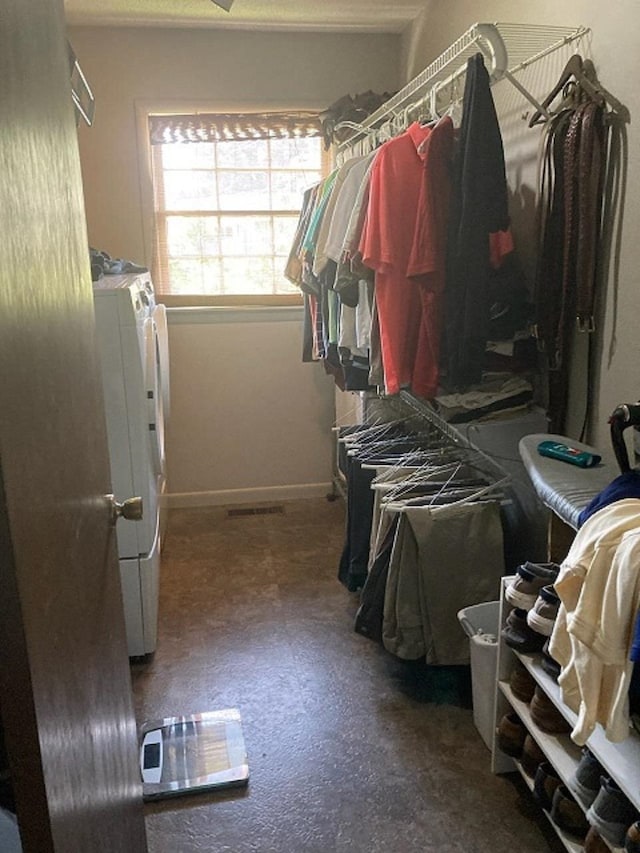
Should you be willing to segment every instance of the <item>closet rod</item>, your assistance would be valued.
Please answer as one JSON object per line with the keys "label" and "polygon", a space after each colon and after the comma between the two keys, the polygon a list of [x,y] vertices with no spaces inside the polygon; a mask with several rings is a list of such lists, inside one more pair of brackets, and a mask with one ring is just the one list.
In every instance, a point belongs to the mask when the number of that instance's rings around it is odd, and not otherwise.
{"label": "closet rod", "polygon": [[[396,120],[408,111],[412,103],[416,103],[429,95],[430,91],[437,91],[462,75],[466,69],[466,60],[480,50],[487,61],[489,74],[493,82],[505,78],[514,85],[523,96],[539,109],[538,100],[512,75],[561,47],[586,35],[590,31],[585,26],[563,27],[526,24],[477,23],[472,26],[417,76],[362,122],[359,128],[346,140],[337,147],[337,154],[342,153],[373,133],[379,126],[389,120]],[[454,62],[459,66],[451,73]]]}

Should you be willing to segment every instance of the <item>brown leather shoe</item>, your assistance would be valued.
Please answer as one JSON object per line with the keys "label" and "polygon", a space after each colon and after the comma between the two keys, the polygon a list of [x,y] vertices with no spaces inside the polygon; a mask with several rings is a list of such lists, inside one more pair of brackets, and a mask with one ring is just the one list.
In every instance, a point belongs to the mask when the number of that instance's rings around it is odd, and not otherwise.
{"label": "brown leather shoe", "polygon": [[539,686],[536,686],[530,705],[531,717],[534,723],[543,731],[550,734],[562,734],[571,732],[571,726],[565,719],[560,712]]}
{"label": "brown leather shoe", "polygon": [[627,829],[624,848],[627,853],[640,853],[640,821],[636,821]]}
{"label": "brown leather shoe", "polygon": [[516,698],[528,704],[531,700],[535,691],[536,683],[534,679],[525,668],[525,667],[518,663],[512,671],[509,679],[509,683],[513,694]]}
{"label": "brown leather shoe", "polygon": [[589,824],[581,807],[573,798],[566,786],[560,785],[554,793],[551,811],[551,817],[554,823],[568,834],[579,840],[584,839],[589,829]]}
{"label": "brown leather shoe", "polygon": [[584,841],[584,849],[585,853],[611,853],[611,849],[594,827],[591,826]]}
{"label": "brown leather shoe", "polygon": [[517,714],[511,712],[502,717],[497,728],[497,743],[502,752],[514,758],[520,758],[522,752],[527,730]]}
{"label": "brown leather shoe", "polygon": [[546,760],[546,757],[534,739],[528,733],[524,741],[520,761],[522,769],[530,778],[534,778],[539,765]]}

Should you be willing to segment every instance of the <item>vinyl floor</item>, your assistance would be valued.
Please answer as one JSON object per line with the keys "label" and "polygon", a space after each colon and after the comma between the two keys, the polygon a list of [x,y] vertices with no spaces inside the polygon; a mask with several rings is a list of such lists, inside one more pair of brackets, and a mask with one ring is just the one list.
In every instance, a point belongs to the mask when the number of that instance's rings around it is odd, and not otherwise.
{"label": "vinyl floor", "polygon": [[563,849],[518,775],[492,776],[489,753],[473,725],[471,710],[463,704],[435,702],[424,666],[397,661],[379,645],[353,632],[357,596],[341,587],[336,576],[343,539],[344,504],[317,499],[283,503],[281,513],[231,515],[226,508],[172,510],[163,554],[158,647],[153,658],[132,666],[137,721],[233,707],[241,711],[251,776],[247,788],[193,795],[146,805],[149,853],[429,853],[433,851],[475,853],[541,853]]}

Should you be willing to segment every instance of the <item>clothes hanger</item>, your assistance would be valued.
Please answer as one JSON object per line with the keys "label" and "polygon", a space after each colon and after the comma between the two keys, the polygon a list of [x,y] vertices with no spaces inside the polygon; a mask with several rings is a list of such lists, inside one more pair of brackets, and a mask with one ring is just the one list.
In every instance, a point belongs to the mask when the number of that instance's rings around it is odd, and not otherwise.
{"label": "clothes hanger", "polygon": [[455,460],[441,465],[436,465],[432,464],[423,466],[418,471],[414,472],[396,484],[383,495],[381,499],[384,504],[398,506],[403,496],[411,492],[415,486],[420,484],[426,485],[438,475],[448,480],[456,475],[461,466],[460,460]]}
{"label": "clothes hanger", "polygon": [[436,83],[428,92],[417,106],[423,110],[418,116],[417,121],[424,127],[434,126],[440,119],[440,115],[437,110],[437,99],[440,89]]}
{"label": "clothes hanger", "polygon": [[452,453],[447,460],[443,457],[442,464],[434,466],[433,462],[428,466],[422,469],[418,469],[407,477],[402,483],[398,483],[397,489],[388,493],[387,499],[393,501],[400,497],[406,489],[420,483],[432,481],[437,473],[442,474],[450,473],[450,480],[456,484],[466,485],[475,482],[483,489],[492,487],[497,484],[502,485],[511,481],[509,475],[492,479],[496,476],[487,472],[486,459],[482,453],[472,448],[465,448],[448,446]]}
{"label": "clothes hanger", "polygon": [[451,494],[452,500],[440,500],[445,494],[444,490],[427,503],[417,504],[418,499],[411,501],[389,501],[385,504],[389,509],[401,511],[411,506],[440,506],[445,505],[450,507],[492,499],[509,503],[510,499],[506,498],[502,487],[509,483],[511,477],[507,476],[498,480],[484,485],[474,490],[465,490],[463,495],[457,496],[455,492]]}
{"label": "clothes hanger", "polygon": [[457,76],[452,83],[452,86],[450,95],[451,99],[450,102],[443,115],[450,117],[455,127],[458,127],[462,120],[462,114],[463,110],[462,101],[462,96],[459,89],[460,80]]}
{"label": "clothes hanger", "polygon": [[579,54],[574,54],[567,62],[557,82],[551,91],[542,102],[541,107],[544,109],[537,109],[529,120],[529,127],[539,124],[544,117],[543,110],[549,107],[559,94],[566,91],[567,84],[574,81],[585,94],[600,106],[604,106],[606,101],[603,93],[589,76],[595,76],[595,68],[589,60],[585,68],[585,63]]}
{"label": "clothes hanger", "polygon": [[363,443],[378,436],[382,436],[391,429],[406,422],[406,418],[401,418],[391,421],[373,420],[362,425],[355,425],[354,431],[347,433],[339,438],[340,442],[346,444],[352,443],[353,444]]}
{"label": "clothes hanger", "polygon": [[438,468],[455,460],[450,451],[450,444],[434,446],[431,438],[428,448],[418,447],[414,450],[402,453],[394,459],[389,457],[387,459],[370,457],[368,461],[362,463],[363,467],[377,472],[371,484],[371,488],[375,491],[386,491],[391,483],[395,490],[403,484],[409,485],[414,482],[424,483],[424,473]]}
{"label": "clothes hanger", "polygon": [[592,83],[596,90],[610,107],[623,121],[628,123],[630,119],[629,109],[625,106],[602,85],[597,76],[594,64],[590,59],[585,59],[583,63],[583,71],[588,80]]}
{"label": "clothes hanger", "polygon": [[[470,478],[468,460],[465,454],[450,452],[444,454],[431,459],[411,473],[402,480],[398,481],[392,489],[388,490],[386,496],[387,500],[395,501],[404,494],[415,491],[417,487],[429,487],[439,477],[435,484],[438,491],[442,488],[443,483],[464,479],[467,486],[471,482],[477,482],[477,478]],[[487,482],[485,477],[483,483]]]}
{"label": "clothes hanger", "polygon": [[347,451],[350,455],[357,456],[361,464],[371,463],[375,466],[383,464],[396,464],[409,457],[413,459],[418,457],[430,458],[437,454],[433,447],[424,442],[425,436],[419,437],[413,434],[406,434],[392,437],[388,439],[370,443],[360,448],[355,448]]}
{"label": "clothes hanger", "polygon": [[344,129],[344,128],[353,130],[359,133],[369,135],[375,133],[377,129],[347,120],[344,120],[335,125],[334,130]]}

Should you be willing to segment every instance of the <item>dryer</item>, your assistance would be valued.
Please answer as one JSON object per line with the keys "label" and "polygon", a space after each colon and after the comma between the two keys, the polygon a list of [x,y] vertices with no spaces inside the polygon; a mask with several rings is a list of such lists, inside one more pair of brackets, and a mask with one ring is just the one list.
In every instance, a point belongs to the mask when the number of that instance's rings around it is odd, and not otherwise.
{"label": "dryer", "polygon": [[93,284],[97,340],[101,364],[113,493],[119,502],[134,496],[142,496],[143,516],[141,520],[118,525],[116,529],[125,620],[129,656],[136,657],[152,653],[156,648],[161,534],[159,503],[165,484],[164,427],[164,402],[169,403],[168,349],[164,308],[156,304],[152,282],[148,273],[130,275],[105,276]]}

